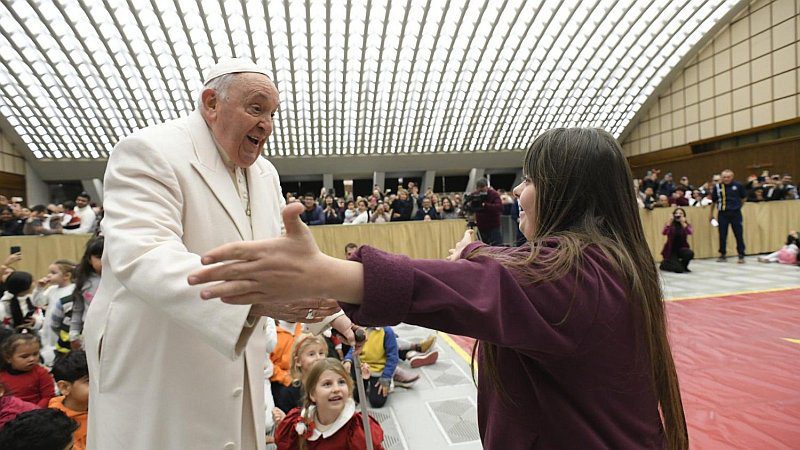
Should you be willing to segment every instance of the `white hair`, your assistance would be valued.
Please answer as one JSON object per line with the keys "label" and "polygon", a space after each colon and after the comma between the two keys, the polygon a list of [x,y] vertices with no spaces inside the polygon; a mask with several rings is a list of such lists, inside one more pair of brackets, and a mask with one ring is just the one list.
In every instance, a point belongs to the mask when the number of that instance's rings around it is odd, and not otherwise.
{"label": "white hair", "polygon": [[239,73],[232,73],[219,76],[207,82],[202,89],[197,101],[198,109],[203,109],[202,92],[208,89],[214,89],[219,99],[224,100],[228,100],[228,90]]}

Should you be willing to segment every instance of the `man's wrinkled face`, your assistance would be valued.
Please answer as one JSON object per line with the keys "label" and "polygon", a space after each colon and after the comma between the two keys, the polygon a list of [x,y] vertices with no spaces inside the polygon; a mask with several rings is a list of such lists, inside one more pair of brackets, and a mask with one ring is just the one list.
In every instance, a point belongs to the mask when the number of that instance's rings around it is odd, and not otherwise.
{"label": "man's wrinkled face", "polygon": [[227,155],[236,166],[244,168],[251,166],[261,154],[265,143],[273,129],[273,117],[279,106],[279,96],[276,87],[265,75],[254,73],[241,73],[236,76],[228,88],[226,94],[221,96],[213,89],[205,89],[202,99],[206,110],[204,114],[215,138]]}

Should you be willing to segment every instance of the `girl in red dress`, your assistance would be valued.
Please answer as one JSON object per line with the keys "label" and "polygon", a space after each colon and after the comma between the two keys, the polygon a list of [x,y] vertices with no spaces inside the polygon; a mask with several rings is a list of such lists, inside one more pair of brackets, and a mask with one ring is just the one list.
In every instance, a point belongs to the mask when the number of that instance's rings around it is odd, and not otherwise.
{"label": "girl in red dress", "polygon": [[[327,358],[316,363],[304,376],[304,408],[293,408],[280,423],[277,428],[275,438],[278,450],[303,450],[348,449],[359,450],[366,449],[366,441],[360,413],[356,411],[355,403],[351,396],[353,382],[340,361],[333,358]],[[383,450],[383,431],[378,422],[371,417],[369,419],[374,450]]]}

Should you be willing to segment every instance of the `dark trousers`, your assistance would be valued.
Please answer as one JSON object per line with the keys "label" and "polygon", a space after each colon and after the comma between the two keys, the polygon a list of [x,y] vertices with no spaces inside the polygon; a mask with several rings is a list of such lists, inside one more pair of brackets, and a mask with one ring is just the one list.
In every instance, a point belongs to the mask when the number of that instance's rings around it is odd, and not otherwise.
{"label": "dark trousers", "polygon": [[743,218],[740,209],[735,210],[719,211],[719,216],[718,220],[719,224],[719,234],[720,248],[719,252],[722,257],[726,255],[728,229],[729,224],[732,229],[737,243],[737,252],[739,257],[744,257],[745,253],[745,245],[743,235]]}
{"label": "dark trousers", "polygon": [[479,230],[480,235],[482,242],[488,245],[493,246],[499,246],[503,244],[503,239],[500,227],[495,229],[483,230]]}
{"label": "dark trousers", "polygon": [[[372,408],[380,408],[384,406],[389,396],[385,397],[378,392],[378,387],[377,387],[380,377],[376,376],[371,376],[370,379],[366,380],[361,377],[360,370],[357,374],[355,371],[355,367],[351,367],[351,375],[354,381],[354,383],[363,382],[366,396],[367,395],[369,403]],[[359,397],[358,390],[354,384],[353,391],[353,397],[356,402],[359,402]]]}
{"label": "dark trousers", "polygon": [[275,406],[282,410],[284,413],[288,413],[292,409],[298,406],[302,406],[302,392],[299,386],[291,385],[287,387],[277,382],[271,382],[271,389]]}
{"label": "dark trousers", "polygon": [[688,270],[688,266],[694,255],[693,251],[689,248],[682,248],[673,252],[669,259],[663,260],[660,265],[661,270],[669,271],[678,273],[682,273]]}

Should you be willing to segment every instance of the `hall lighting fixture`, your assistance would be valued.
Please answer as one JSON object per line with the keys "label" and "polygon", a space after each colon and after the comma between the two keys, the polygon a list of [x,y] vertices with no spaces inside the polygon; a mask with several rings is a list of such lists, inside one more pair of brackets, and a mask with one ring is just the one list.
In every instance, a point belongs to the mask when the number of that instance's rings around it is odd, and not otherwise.
{"label": "hall lighting fixture", "polygon": [[557,1],[491,0],[57,0],[4,0],[0,5],[0,113],[37,159],[106,159],[117,141],[136,129],[182,116],[195,107],[203,70],[222,57],[248,57],[269,68],[280,92],[281,106],[264,153],[271,157],[515,151],[525,148],[534,136],[549,128],[565,126],[600,126],[618,137],[654,89],[700,39],[735,6],[737,0]]}

